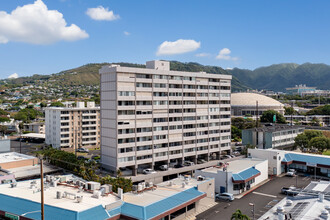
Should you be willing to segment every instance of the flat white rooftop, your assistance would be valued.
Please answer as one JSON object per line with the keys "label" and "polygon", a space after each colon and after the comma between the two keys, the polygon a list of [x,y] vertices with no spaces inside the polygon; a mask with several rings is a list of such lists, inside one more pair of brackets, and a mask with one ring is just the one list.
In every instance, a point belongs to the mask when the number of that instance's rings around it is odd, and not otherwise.
{"label": "flat white rooftop", "polygon": [[[120,199],[113,195],[102,196],[98,199],[92,197],[92,193],[84,191],[79,191],[79,189],[72,187],[59,185],[55,187],[48,187],[44,192],[44,198],[45,204],[68,210],[76,211],[78,212],[82,211],[101,205],[103,206],[111,204],[120,200]],[[17,187],[11,188],[10,184],[6,184],[0,185],[0,193],[9,196],[16,197],[40,203],[41,191],[37,192],[38,189],[40,189],[40,179],[36,179],[36,188],[30,189],[31,180],[25,181],[17,182]],[[83,196],[82,202],[78,203],[75,199],[65,198],[57,199],[55,194],[59,191],[63,193],[65,192],[81,196]],[[67,176],[72,176],[71,174]]]}
{"label": "flat white rooftop", "polygon": [[[180,177],[175,179],[158,184],[157,183],[157,188],[154,190],[149,190],[142,193],[137,194],[130,192],[131,193],[126,193],[125,192],[123,201],[126,202],[141,206],[146,206],[164,199],[169,197],[173,195],[191,188],[196,186],[202,182],[192,178],[189,178],[188,184],[183,188],[181,183],[185,183],[184,177]],[[172,182],[172,184],[170,187],[170,182]]]}
{"label": "flat white rooftop", "polygon": [[[227,172],[238,173],[244,170],[254,166],[265,161],[264,159],[252,158],[243,158],[245,159],[241,159],[228,162],[229,165],[227,167]],[[216,173],[219,171],[223,171],[223,168],[213,167],[211,167],[209,168],[204,169],[201,171],[206,172]]]}
{"label": "flat white rooftop", "polygon": [[[326,211],[330,212],[330,203],[329,198],[320,199],[318,193],[321,192],[325,194],[329,192],[330,181],[322,181],[320,182],[312,182],[298,195],[293,198],[287,197],[282,200],[271,209],[258,219],[264,220],[265,219],[272,220],[276,220],[280,219],[278,211],[277,212],[278,207],[282,207],[283,211],[282,213],[287,215],[291,214],[292,218],[297,220],[312,219],[329,219],[327,218],[323,218],[321,215],[322,212]],[[292,201],[292,204],[288,205],[288,200]],[[314,190],[314,195],[310,193]]]}
{"label": "flat white rooftop", "polygon": [[0,156],[0,164],[2,163],[6,163],[11,162],[24,160],[31,159],[35,159],[35,157],[26,155],[25,154],[21,154],[14,152],[10,152],[8,153],[1,153]]}
{"label": "flat white rooftop", "polygon": [[35,133],[30,133],[26,134],[22,134],[21,136],[24,138],[38,138],[45,139],[46,134],[45,136],[45,134]]}

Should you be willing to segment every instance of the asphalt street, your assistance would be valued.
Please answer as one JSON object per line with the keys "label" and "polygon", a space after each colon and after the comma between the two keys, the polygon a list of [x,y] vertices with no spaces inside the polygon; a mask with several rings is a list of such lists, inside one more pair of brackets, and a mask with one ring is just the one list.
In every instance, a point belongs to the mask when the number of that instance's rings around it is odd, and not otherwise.
{"label": "asphalt street", "polygon": [[[252,202],[255,206],[255,219],[257,219],[261,216],[286,196],[280,193],[283,186],[284,187],[296,186],[296,177],[285,177],[277,177],[273,179],[251,192],[240,199],[237,199],[231,202],[220,202],[215,206],[208,210],[198,215],[195,219],[202,220],[225,220],[230,219],[232,214],[237,210],[235,209],[240,209],[244,215],[248,215],[253,220],[252,207],[248,204]],[[306,186],[310,183],[311,179],[308,177],[299,177],[297,178],[298,188],[302,188]]]}

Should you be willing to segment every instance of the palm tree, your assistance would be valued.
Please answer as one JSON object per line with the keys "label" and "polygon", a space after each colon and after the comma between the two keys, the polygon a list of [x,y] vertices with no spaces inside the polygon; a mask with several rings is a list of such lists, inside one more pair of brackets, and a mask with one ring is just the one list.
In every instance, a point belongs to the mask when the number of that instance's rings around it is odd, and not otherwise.
{"label": "palm tree", "polygon": [[231,219],[232,220],[250,220],[250,218],[246,215],[245,215],[241,212],[242,211],[238,209],[232,214]]}

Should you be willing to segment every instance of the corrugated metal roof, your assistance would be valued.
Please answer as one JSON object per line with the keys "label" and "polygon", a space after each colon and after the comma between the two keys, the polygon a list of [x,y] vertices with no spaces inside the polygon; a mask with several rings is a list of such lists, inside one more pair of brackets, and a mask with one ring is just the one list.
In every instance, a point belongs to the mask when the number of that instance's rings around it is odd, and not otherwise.
{"label": "corrugated metal roof", "polygon": [[286,153],[282,161],[285,162],[298,161],[313,164],[318,164],[330,166],[330,159],[329,157],[317,156],[305,154],[300,154],[290,153]]}
{"label": "corrugated metal roof", "polygon": [[248,179],[258,174],[260,174],[260,171],[254,168],[254,167],[250,167],[252,168],[249,168],[243,171],[236,174],[232,174],[232,177],[234,181],[243,181]]}
{"label": "corrugated metal roof", "polygon": [[174,195],[154,203],[147,206],[139,206],[127,203],[124,203],[124,204],[121,209],[121,213],[124,215],[135,218],[139,219],[144,220],[150,219],[168,211],[178,206],[188,202],[204,194],[206,194],[205,193],[198,191],[197,187],[193,187],[183,191],[179,192],[175,194]]}

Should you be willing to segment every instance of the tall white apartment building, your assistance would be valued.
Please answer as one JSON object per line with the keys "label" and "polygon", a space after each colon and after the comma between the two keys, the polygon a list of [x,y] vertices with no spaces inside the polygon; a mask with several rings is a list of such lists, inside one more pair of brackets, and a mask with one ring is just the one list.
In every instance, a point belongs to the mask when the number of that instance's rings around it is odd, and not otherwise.
{"label": "tall white apartment building", "polygon": [[51,144],[55,148],[64,148],[71,147],[75,149],[82,147],[91,146],[100,147],[100,107],[96,107],[94,102],[88,102],[86,107],[84,102],[77,102],[76,107],[51,107],[45,108],[45,119],[46,139],[45,137],[46,144]]}
{"label": "tall white apartment building", "polygon": [[192,72],[170,71],[170,63],[166,61],[150,61],[146,63],[146,68],[139,68],[123,67],[116,65],[104,66],[100,69],[101,79],[101,159],[104,167],[115,171],[119,168],[128,167],[135,171],[141,167],[152,167],[164,164],[178,163],[189,160],[196,163],[197,159],[218,159],[222,150],[230,150],[231,134],[231,111],[230,107],[231,89],[231,75],[211,74],[203,72]]}

